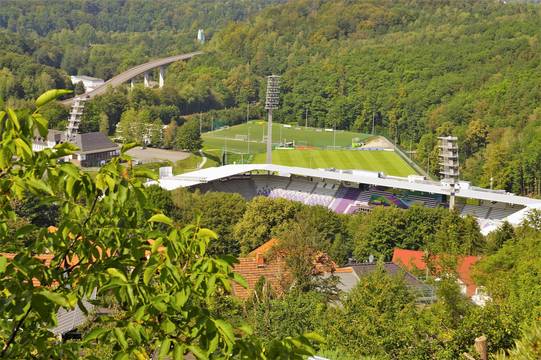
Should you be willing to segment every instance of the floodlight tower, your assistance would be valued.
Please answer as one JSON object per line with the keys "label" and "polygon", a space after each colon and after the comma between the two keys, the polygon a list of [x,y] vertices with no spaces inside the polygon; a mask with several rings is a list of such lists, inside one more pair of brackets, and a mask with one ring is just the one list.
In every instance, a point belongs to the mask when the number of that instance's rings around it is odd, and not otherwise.
{"label": "floodlight tower", "polygon": [[67,128],[66,129],[66,137],[68,141],[75,141],[75,135],[78,133],[80,124],[82,119],[86,98],[84,97],[76,97],[73,101]]}
{"label": "floodlight tower", "polygon": [[455,207],[455,194],[458,190],[457,185],[459,181],[459,163],[457,137],[447,136],[438,138],[440,142],[439,146],[440,150],[440,156],[439,154],[441,168],[440,173],[442,176],[444,182],[450,186],[450,202],[449,207],[452,211]]}
{"label": "floodlight tower", "polygon": [[266,98],[265,109],[268,110],[268,129],[267,133],[266,156],[266,163],[271,164],[272,162],[272,115],[273,109],[277,109],[279,104],[279,95],[280,91],[279,86],[280,80],[280,76],[275,75],[271,75],[267,77],[267,85]]}

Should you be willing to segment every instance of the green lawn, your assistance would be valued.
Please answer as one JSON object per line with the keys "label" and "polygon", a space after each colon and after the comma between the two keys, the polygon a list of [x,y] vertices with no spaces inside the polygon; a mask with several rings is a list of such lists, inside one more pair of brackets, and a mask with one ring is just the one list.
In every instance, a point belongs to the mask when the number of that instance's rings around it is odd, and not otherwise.
{"label": "green lawn", "polygon": [[[283,124],[273,123],[273,143],[276,144],[287,141],[295,141],[297,146],[308,146],[321,148],[325,148],[334,146],[341,147],[349,147],[352,143],[352,139],[357,138],[362,142],[371,136],[370,135],[340,130],[334,132],[321,129],[300,127],[296,126],[287,127]],[[263,140],[267,130],[267,123],[263,121],[251,121],[247,124],[242,124],[223,129],[205,133],[203,134],[204,144],[206,149],[218,148],[223,149],[226,145],[228,150],[239,152],[248,152],[248,140],[250,140],[250,153],[263,152],[265,147]]]}
{"label": "green lawn", "polygon": [[[365,151],[343,150],[273,150],[273,163],[279,165],[318,168],[324,168],[353,169],[384,172],[386,175],[401,176],[416,174],[415,170],[408,165],[400,156],[393,152],[387,151]],[[252,163],[265,163],[265,154],[256,154]]]}
{"label": "green lawn", "polygon": [[215,138],[209,137],[205,134],[203,134],[203,138],[204,142],[203,144],[205,151],[210,151],[214,153],[221,153],[223,149],[227,148],[227,152],[244,153],[260,153],[265,151],[265,144],[257,142],[250,142],[239,140],[233,140],[222,138]]}

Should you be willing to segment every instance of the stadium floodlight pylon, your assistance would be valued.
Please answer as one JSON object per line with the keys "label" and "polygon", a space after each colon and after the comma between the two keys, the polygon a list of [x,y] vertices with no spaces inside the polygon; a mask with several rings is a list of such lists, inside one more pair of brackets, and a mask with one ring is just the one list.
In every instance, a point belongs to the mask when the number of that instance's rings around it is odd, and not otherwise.
{"label": "stadium floodlight pylon", "polygon": [[85,101],[88,100],[83,96],[79,96],[74,98],[72,105],[68,122],[68,126],[66,127],[66,131],[65,135],[67,140],[73,142],[75,141],[75,136],[79,131],[79,126],[82,120],[85,105]]}
{"label": "stadium floodlight pylon", "polygon": [[440,173],[444,182],[450,186],[450,199],[449,206],[450,210],[453,210],[455,206],[455,195],[458,190],[459,176],[459,167],[458,142],[458,138],[451,136],[438,137],[440,142],[439,144],[440,152],[439,156],[440,160],[440,166],[441,168]]}
{"label": "stadium floodlight pylon", "polygon": [[272,114],[273,110],[278,108],[279,104],[280,86],[280,76],[275,75],[271,75],[267,77],[267,84],[266,99],[265,108],[268,112],[268,129],[267,133],[266,154],[266,163],[272,164]]}

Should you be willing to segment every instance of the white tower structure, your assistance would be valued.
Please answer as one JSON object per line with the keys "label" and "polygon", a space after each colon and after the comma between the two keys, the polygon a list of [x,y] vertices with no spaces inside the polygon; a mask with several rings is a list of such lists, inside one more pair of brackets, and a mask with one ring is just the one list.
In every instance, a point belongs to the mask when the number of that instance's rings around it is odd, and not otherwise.
{"label": "white tower structure", "polygon": [[277,109],[279,104],[280,84],[280,76],[275,75],[271,75],[267,77],[267,81],[266,100],[265,107],[268,111],[268,129],[267,133],[266,154],[266,163],[272,164],[272,115],[273,109]]}
{"label": "white tower structure", "polygon": [[456,186],[459,181],[459,170],[458,139],[457,137],[448,136],[444,137],[439,137],[440,145],[439,143],[440,151],[440,164],[441,168],[440,172],[442,179],[450,188],[450,209],[453,210],[455,206],[455,194],[457,190]]}
{"label": "white tower structure", "polygon": [[86,98],[81,96],[74,98],[71,109],[70,116],[68,124],[66,131],[66,137],[68,141],[73,141],[75,136],[78,132],[80,123],[82,119]]}
{"label": "white tower structure", "polygon": [[197,41],[202,44],[204,44],[206,39],[205,38],[204,30],[203,29],[199,29],[198,32],[197,37]]}

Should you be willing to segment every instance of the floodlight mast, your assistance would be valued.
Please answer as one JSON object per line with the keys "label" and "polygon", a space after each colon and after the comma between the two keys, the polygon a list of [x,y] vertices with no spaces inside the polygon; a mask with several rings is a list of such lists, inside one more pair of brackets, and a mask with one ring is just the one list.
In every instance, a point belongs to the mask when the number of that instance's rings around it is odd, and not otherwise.
{"label": "floodlight mast", "polygon": [[452,210],[455,208],[455,194],[460,189],[456,186],[459,182],[459,168],[458,145],[457,146],[458,137],[446,136],[444,137],[439,137],[440,145],[439,143],[440,151],[440,164],[441,168],[440,173],[443,177],[443,181],[449,185],[450,189],[450,194],[449,209]]}
{"label": "floodlight mast", "polygon": [[280,76],[275,75],[271,75],[267,77],[267,87],[265,109],[268,110],[268,128],[267,132],[266,155],[266,164],[272,164],[272,115],[273,109],[277,109],[279,104],[280,82]]}

